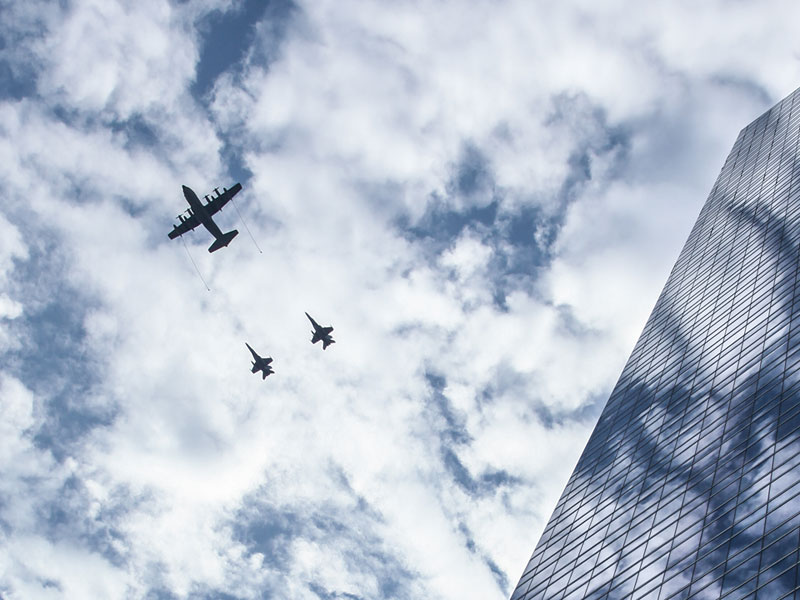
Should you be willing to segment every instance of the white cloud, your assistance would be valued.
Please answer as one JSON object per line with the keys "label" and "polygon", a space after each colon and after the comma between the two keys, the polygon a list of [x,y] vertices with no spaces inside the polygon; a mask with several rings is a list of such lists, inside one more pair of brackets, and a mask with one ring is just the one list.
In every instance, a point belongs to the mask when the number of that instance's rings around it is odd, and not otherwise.
{"label": "white cloud", "polygon": [[[181,98],[186,98],[186,86],[193,80],[197,51],[184,12],[168,3],[157,0],[142,2],[107,2],[86,0],[66,6],[57,20],[51,17],[48,35],[38,43],[38,54],[46,64],[38,86],[41,94],[66,101],[73,106],[105,116],[124,119],[138,112],[150,112],[155,105],[174,108]],[[221,7],[230,3],[224,1],[214,3]]]}
{"label": "white cloud", "polygon": [[7,281],[8,273],[12,270],[13,266],[14,260],[24,260],[28,255],[28,251],[18,228],[13,225],[4,215],[0,215],[0,279],[3,282]]}
{"label": "white cloud", "polygon": [[0,318],[7,319],[14,319],[18,317],[22,314],[22,306],[19,302],[15,301],[4,294],[5,295],[0,295]]}
{"label": "white cloud", "polygon": [[37,448],[32,438],[41,422],[42,399],[38,398],[17,379],[4,374],[0,382],[0,404],[2,415],[0,419],[0,461],[4,475],[0,492],[6,500],[0,512],[0,518],[7,526],[4,532],[0,563],[4,567],[3,588],[10,598],[105,597],[121,597],[126,591],[126,577],[104,558],[88,548],[78,539],[49,539],[41,534],[50,526],[45,520],[55,518],[50,512],[55,506],[68,510],[67,499],[63,497],[64,487],[72,477],[81,477],[80,468],[73,459],[58,465],[47,451]]}
{"label": "white cloud", "polygon": [[[217,81],[208,111],[191,95],[203,43],[224,43],[195,30],[204,16],[234,3],[86,2],[58,9],[43,5],[13,15],[21,31],[40,18],[42,36],[18,55],[38,57],[37,95],[0,103],[0,169],[11,204],[0,215],[0,283],[15,283],[0,298],[3,355],[14,355],[2,375],[4,493],[17,498],[0,512],[11,528],[2,556],[1,590],[11,597],[142,597],[160,587],[180,597],[228,594],[258,598],[267,588],[286,598],[315,598],[323,591],[366,597],[487,597],[503,593],[491,565],[513,586],[592,428],[583,415],[613,384],[738,129],[796,84],[798,67],[791,4],[778,0],[760,7],[659,3],[646,10],[629,2],[534,4],[521,2],[416,4],[312,3],[299,8],[282,47],[265,67],[252,52],[241,73],[226,72]],[[166,239],[172,215],[183,209],[181,182],[201,193],[229,183],[222,148],[237,150],[253,176],[237,199],[264,254],[254,248],[231,206],[215,217],[222,228],[242,231],[231,247],[209,256],[202,227],[184,239],[213,292],[205,292],[180,244]],[[91,376],[60,387],[29,379],[38,316],[46,305],[81,324],[68,346]],[[285,563],[238,530],[272,513],[297,515],[297,529],[280,534]],[[88,423],[64,444],[67,457],[55,457],[33,436],[66,407]],[[492,227],[425,220],[433,205],[460,213],[495,202],[499,216]],[[67,481],[75,488],[63,529],[50,531],[37,510],[55,505]],[[481,157],[482,178],[471,192],[454,185],[467,147]],[[305,311],[334,328],[337,344],[325,351],[311,345]],[[251,375],[244,341],[273,358],[276,374],[265,381]],[[525,207],[541,220],[523,245],[503,229]],[[60,272],[36,273],[34,261],[47,250]],[[511,254],[529,259],[529,272],[507,272]],[[787,17],[767,27],[766,14],[779,10]],[[481,479],[500,472],[506,479],[490,486]],[[444,389],[432,390],[429,376],[441,376]],[[709,35],[686,34],[689,21]],[[733,43],[746,29],[749,45]],[[85,540],[103,539],[100,551]]]}

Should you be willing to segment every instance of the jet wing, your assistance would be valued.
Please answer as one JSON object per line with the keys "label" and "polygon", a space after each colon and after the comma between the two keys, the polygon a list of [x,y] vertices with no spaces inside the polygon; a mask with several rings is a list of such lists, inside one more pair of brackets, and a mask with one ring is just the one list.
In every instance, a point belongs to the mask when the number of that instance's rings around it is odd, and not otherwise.
{"label": "jet wing", "polygon": [[168,238],[173,239],[184,234],[200,225],[200,221],[195,214],[191,214],[189,217],[181,219],[181,221],[178,225],[174,225],[173,229],[168,234]]}
{"label": "jet wing", "polygon": [[222,193],[217,196],[212,198],[204,207],[209,215],[214,215],[235,195],[240,191],[242,187],[240,183],[236,183],[231,189],[225,189]]}

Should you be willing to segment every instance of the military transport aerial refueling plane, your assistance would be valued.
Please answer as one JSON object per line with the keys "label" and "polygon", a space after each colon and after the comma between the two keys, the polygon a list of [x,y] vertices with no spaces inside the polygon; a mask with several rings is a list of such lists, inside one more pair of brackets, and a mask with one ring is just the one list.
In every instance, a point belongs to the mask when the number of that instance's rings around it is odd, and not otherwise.
{"label": "military transport aerial refueling plane", "polygon": [[245,343],[253,356],[252,374],[262,370],[263,375],[261,379],[266,379],[267,376],[274,373],[270,365],[270,363],[274,360],[270,357],[265,358],[260,356],[246,341]]}
{"label": "military transport aerial refueling plane", "polygon": [[208,194],[204,198],[207,204],[203,204],[192,189],[184,185],[182,186],[184,195],[190,207],[186,212],[178,216],[179,224],[173,226],[173,230],[168,233],[170,240],[178,237],[202,224],[216,239],[208,249],[210,253],[227,246],[238,233],[235,229],[223,234],[212,218],[233,196],[241,190],[241,183],[236,183],[231,189],[223,188],[222,194],[215,187],[216,196],[209,199]]}
{"label": "military transport aerial refueling plane", "polygon": [[319,341],[323,341],[323,350],[327,348],[331,344],[335,343],[330,334],[335,329],[331,326],[325,327],[320,326],[307,312],[305,314],[312,324],[314,328],[311,341],[313,345]]}

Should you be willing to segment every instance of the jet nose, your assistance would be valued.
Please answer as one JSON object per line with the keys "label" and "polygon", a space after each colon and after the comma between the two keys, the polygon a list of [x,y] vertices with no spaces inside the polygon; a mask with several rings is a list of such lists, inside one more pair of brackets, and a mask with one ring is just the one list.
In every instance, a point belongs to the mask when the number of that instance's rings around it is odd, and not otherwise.
{"label": "jet nose", "polygon": [[196,196],[192,189],[185,185],[182,185],[182,188],[184,196],[190,204],[191,206],[192,202],[192,201],[196,199]]}

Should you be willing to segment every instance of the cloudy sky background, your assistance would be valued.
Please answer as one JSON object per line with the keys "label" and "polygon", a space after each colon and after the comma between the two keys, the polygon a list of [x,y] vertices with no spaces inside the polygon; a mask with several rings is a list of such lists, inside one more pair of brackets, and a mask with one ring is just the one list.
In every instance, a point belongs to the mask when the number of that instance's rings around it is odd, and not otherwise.
{"label": "cloudy sky background", "polygon": [[[800,7],[795,0],[688,2],[582,1],[402,2],[330,1],[0,0],[0,408],[0,594],[4,598],[133,598],[450,599],[507,597],[522,570],[739,130],[800,84]],[[210,236],[201,228],[184,238],[212,292],[205,289],[180,242],[166,239],[176,215],[186,208],[181,183],[203,194],[238,181],[245,187],[235,199],[264,254],[258,252],[230,204],[215,218],[223,230],[241,230],[232,246],[209,256]],[[335,329],[336,346],[312,346],[304,310]],[[275,375],[264,381],[250,373],[246,341],[274,360]]]}

